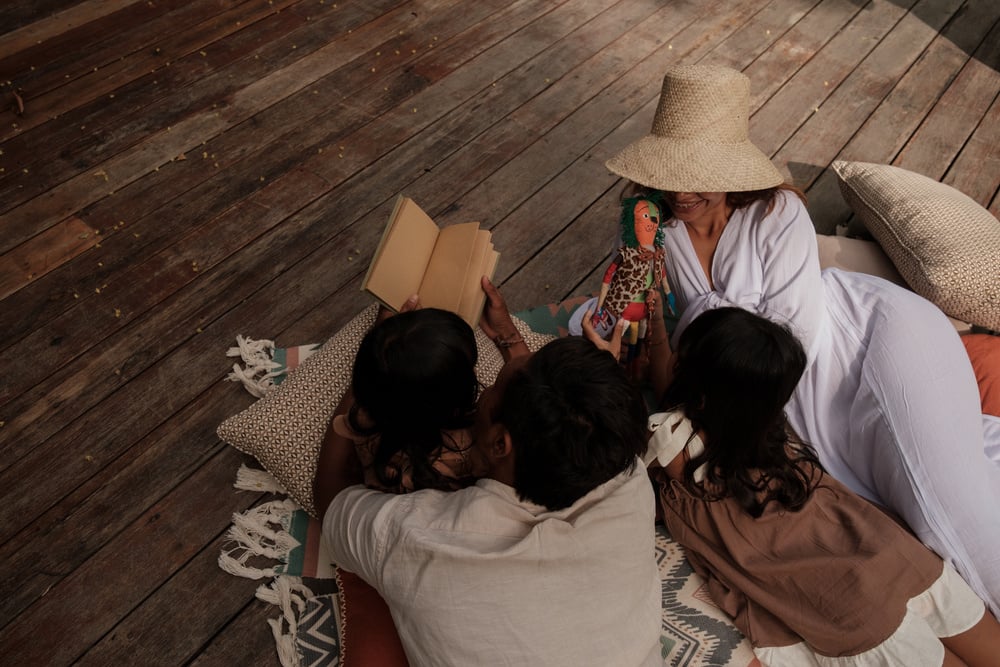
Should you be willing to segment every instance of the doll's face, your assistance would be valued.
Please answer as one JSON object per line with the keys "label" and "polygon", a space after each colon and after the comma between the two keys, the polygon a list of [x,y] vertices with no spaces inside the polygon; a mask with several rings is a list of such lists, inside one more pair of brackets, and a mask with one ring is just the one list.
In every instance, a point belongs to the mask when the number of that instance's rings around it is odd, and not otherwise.
{"label": "doll's face", "polygon": [[639,200],[634,207],[635,232],[639,245],[644,246],[653,246],[655,237],[661,218],[661,214],[656,204],[647,200]]}

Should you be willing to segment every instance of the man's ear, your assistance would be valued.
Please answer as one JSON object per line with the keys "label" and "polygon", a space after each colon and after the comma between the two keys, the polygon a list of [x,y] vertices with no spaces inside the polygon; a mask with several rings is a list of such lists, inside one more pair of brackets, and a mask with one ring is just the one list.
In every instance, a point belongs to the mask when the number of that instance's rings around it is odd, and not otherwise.
{"label": "man's ear", "polygon": [[488,456],[491,468],[490,477],[513,487],[515,480],[514,465],[516,454],[509,431],[500,425],[499,430],[491,436],[488,448]]}
{"label": "man's ear", "polygon": [[494,443],[494,450],[496,458],[506,458],[512,455],[513,451],[513,446],[510,433],[506,428],[502,428],[501,436]]}

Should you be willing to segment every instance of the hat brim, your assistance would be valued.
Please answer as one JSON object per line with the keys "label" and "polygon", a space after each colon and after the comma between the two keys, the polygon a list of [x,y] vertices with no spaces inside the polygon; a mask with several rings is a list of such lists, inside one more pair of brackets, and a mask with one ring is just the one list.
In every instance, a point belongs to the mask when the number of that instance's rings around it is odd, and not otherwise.
{"label": "hat brim", "polygon": [[737,192],[766,189],[780,185],[786,180],[766,156],[749,141],[725,144],[699,141],[685,141],[653,135],[648,135],[631,144],[606,162],[606,166],[611,172],[647,187],[667,192]]}

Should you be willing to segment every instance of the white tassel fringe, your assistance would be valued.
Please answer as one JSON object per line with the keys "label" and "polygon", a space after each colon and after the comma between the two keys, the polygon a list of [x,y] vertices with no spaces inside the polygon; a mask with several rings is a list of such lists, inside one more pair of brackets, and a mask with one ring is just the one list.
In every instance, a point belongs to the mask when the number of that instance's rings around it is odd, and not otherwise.
{"label": "white tassel fringe", "polygon": [[[282,564],[287,562],[290,551],[301,544],[288,531],[292,516],[297,506],[291,499],[285,499],[268,502],[242,513],[233,514],[233,524],[227,533],[228,542],[223,548],[218,561],[220,567],[225,571],[237,576],[253,579],[260,579],[264,577],[273,577],[280,573]],[[258,568],[247,564],[252,557],[264,557],[280,562],[272,567]]]}
{"label": "white tassel fringe", "polygon": [[242,463],[239,469],[234,487],[241,490],[275,493],[287,496],[288,493],[273,475],[264,470],[249,467]]}
{"label": "white tassel fringe", "polygon": [[256,340],[238,335],[236,339],[237,347],[230,347],[225,354],[230,357],[240,357],[245,366],[234,364],[232,372],[227,375],[227,380],[241,382],[247,391],[256,397],[263,397],[274,385],[274,378],[283,375],[288,371],[281,365],[273,360],[275,345],[274,341],[263,339]]}
{"label": "white tassel fringe", "polygon": [[279,606],[282,612],[282,617],[268,620],[272,630],[280,663],[284,667],[300,667],[300,657],[295,645],[295,639],[298,628],[298,619],[304,612],[307,599],[313,597],[313,592],[296,577],[281,576],[276,578],[270,586],[264,585],[257,589],[256,596],[263,601]]}

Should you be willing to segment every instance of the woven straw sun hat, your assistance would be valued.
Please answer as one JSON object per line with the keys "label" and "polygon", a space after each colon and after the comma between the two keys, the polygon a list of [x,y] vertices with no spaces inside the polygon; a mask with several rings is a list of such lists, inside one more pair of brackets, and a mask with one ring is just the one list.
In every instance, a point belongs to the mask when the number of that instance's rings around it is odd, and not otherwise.
{"label": "woven straw sun hat", "polygon": [[614,173],[647,187],[670,192],[733,192],[765,189],[784,183],[784,178],[764,153],[748,140],[750,82],[746,76],[733,69],[717,66],[692,65],[672,67],[665,75],[658,105],[650,134],[634,142],[606,162],[607,168]]}

